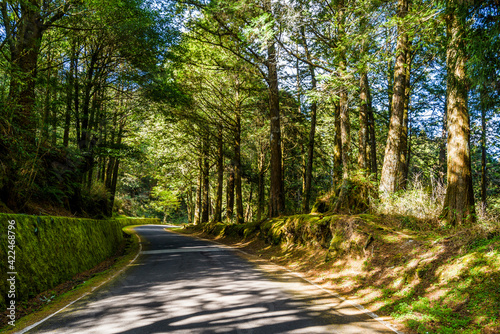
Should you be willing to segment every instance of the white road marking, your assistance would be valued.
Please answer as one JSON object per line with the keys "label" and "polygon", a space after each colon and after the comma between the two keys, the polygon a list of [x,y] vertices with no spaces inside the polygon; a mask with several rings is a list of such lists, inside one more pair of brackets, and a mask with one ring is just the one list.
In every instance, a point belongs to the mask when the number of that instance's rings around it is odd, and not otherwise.
{"label": "white road marking", "polygon": [[168,249],[150,250],[146,251],[142,251],[141,254],[160,254],[179,253],[200,252],[216,252],[225,251],[225,250],[219,247],[183,247],[185,248]]}

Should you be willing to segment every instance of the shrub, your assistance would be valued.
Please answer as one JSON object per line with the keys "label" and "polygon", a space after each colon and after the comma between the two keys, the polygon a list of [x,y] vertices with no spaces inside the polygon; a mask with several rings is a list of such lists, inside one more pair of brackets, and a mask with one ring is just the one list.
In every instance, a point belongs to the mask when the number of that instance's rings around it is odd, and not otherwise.
{"label": "shrub", "polygon": [[441,211],[444,199],[446,188],[444,184],[437,180],[431,180],[431,187],[426,189],[418,174],[408,185],[408,189],[400,191],[379,202],[375,203],[374,211],[381,214],[396,215],[411,216],[417,218],[430,220],[437,219]]}

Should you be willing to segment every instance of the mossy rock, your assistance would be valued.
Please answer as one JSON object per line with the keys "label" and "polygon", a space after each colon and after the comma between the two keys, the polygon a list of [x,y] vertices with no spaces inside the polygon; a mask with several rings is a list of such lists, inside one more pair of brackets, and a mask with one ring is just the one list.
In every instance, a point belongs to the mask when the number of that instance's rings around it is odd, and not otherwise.
{"label": "mossy rock", "polygon": [[373,182],[361,175],[355,175],[339,184],[334,190],[323,196],[317,199],[312,209],[311,213],[341,213],[354,214],[365,213],[370,210],[372,200],[377,199],[378,197],[378,192]]}
{"label": "mossy rock", "polygon": [[252,222],[245,224],[243,227],[243,236],[245,239],[250,237],[252,235],[258,233],[260,228],[261,222]]}
{"label": "mossy rock", "polygon": [[211,222],[204,224],[202,227],[203,232],[214,235],[219,236],[223,235],[227,225],[223,223],[219,222]]}
{"label": "mossy rock", "polygon": [[269,222],[265,223],[264,231],[268,231],[265,234],[267,243],[268,242],[276,245],[279,244],[283,239],[284,241],[284,232],[282,228],[285,225],[286,221],[285,219],[273,219]]}

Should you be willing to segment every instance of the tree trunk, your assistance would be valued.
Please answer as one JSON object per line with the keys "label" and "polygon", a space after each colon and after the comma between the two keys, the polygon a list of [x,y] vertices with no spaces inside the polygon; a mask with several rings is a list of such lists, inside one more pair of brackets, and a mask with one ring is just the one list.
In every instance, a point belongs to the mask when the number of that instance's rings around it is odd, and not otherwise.
{"label": "tree trunk", "polygon": [[445,184],[446,166],[446,158],[447,154],[446,149],[447,135],[447,99],[446,97],[443,115],[443,120],[442,127],[441,136],[439,144],[439,161],[438,178],[441,184]]}
{"label": "tree trunk", "polygon": [[81,132],[81,138],[79,142],[79,147],[82,152],[86,152],[88,150],[90,142],[90,113],[91,109],[90,106],[92,90],[94,85],[94,72],[96,68],[98,57],[98,51],[92,52],[88,70],[84,92],[82,109]]}
{"label": "tree trunk", "polygon": [[343,90],[340,95],[340,132],[341,146],[342,168],[342,179],[344,180],[348,179],[349,175],[350,167],[349,155],[350,149],[350,126],[349,113],[347,91]]}
{"label": "tree trunk", "polygon": [[[120,161],[119,158],[116,158],[113,169],[111,185],[110,192],[109,204],[107,216],[112,216],[112,212],[114,204],[114,200],[116,195],[117,181],[118,180],[119,164]],[[121,145],[122,139],[123,129],[124,125],[123,120],[120,124],[118,133],[117,137],[117,145]]]}
{"label": "tree trunk", "polygon": [[403,125],[401,139],[400,159],[399,163],[398,174],[399,182],[398,186],[398,190],[406,189],[407,185],[408,174],[409,158],[409,144],[408,140],[409,122],[409,111],[411,92],[410,80],[412,59],[410,50],[410,46],[406,56],[406,62],[405,91],[404,104],[403,121]]}
{"label": "tree trunk", "polygon": [[[115,161],[115,157],[113,156],[109,156],[108,163],[108,167],[106,173],[105,184],[105,188],[109,190],[110,188],[111,190],[112,178],[112,172]],[[113,115],[113,122],[111,130],[110,142],[111,146],[115,144],[115,139],[116,129],[118,125],[118,113],[115,111]]]}
{"label": "tree trunk", "polygon": [[[304,189],[302,201],[302,212],[307,214],[310,210],[309,205],[311,194],[312,175],[314,155],[315,139],[316,124],[317,114],[317,103],[315,100],[311,105],[311,111],[310,115],[311,119],[311,125],[309,134],[308,147],[307,157],[304,182]],[[311,86],[313,91],[315,90],[317,85],[314,68],[313,66],[309,64],[309,73],[311,77]],[[307,60],[311,60],[305,36],[304,28],[301,29],[302,38],[302,42],[305,49]]]}
{"label": "tree trunk", "polygon": [[341,138],[340,115],[340,108],[339,104],[335,104],[334,118],[335,134],[334,138],[333,161],[333,177],[334,183],[340,182],[342,178],[342,151]]}
{"label": "tree trunk", "polygon": [[448,151],[447,160],[447,186],[443,209],[442,216],[449,224],[455,225],[475,221],[475,214],[469,143],[470,135],[469,113],[467,108],[468,92],[468,80],[466,76],[465,36],[466,30],[463,21],[464,12],[460,6],[449,3],[446,17],[448,41],[447,54],[447,126],[448,134],[447,147]]}
{"label": "tree trunk", "polygon": [[16,34],[12,31],[13,27],[8,17],[6,3],[2,1],[2,14],[6,31],[6,39],[10,47],[11,77],[10,83],[9,98],[13,111],[12,122],[18,130],[20,135],[30,144],[34,144],[36,135],[36,124],[34,115],[36,74],[38,56],[43,34],[47,27],[43,23],[43,18],[39,10],[38,1],[34,0],[30,0],[21,2],[19,21],[13,25],[18,25]]}
{"label": "tree trunk", "polygon": [[[396,191],[398,186],[398,176],[401,147],[401,140],[403,129],[404,106],[406,79],[406,57],[408,50],[408,36],[401,22],[398,25],[398,38],[396,50],[396,61],[394,75],[394,93],[392,97],[392,113],[390,119],[389,131],[386,146],[379,189],[382,196],[386,197]],[[398,18],[402,19],[407,15],[408,9],[408,0],[398,0]]]}
{"label": "tree trunk", "polygon": [[223,130],[222,125],[219,125],[217,141],[217,150],[218,148],[217,157],[217,187],[216,202],[213,220],[216,222],[222,222],[222,209],[223,187],[224,162],[223,145]]}
{"label": "tree trunk", "polygon": [[194,206],[195,206],[193,202],[192,188],[190,185],[189,189],[186,194],[186,202],[187,218],[187,223],[194,222]]}
{"label": "tree trunk", "polygon": [[[348,96],[347,87],[341,87],[339,99],[340,115],[340,126],[341,146],[342,168],[342,178],[344,181],[348,179],[350,170],[350,163],[349,158],[351,141],[350,134],[350,122],[349,115]],[[345,14],[344,1],[342,0],[339,3],[339,39],[342,40],[345,35]],[[341,51],[339,65],[340,78],[345,80],[346,70],[347,72],[346,56],[345,51]]]}
{"label": "tree trunk", "polygon": [[371,174],[375,175],[375,179],[378,179],[378,172],[377,155],[376,144],[375,127],[375,123],[372,106],[370,89],[369,85],[368,78],[364,81],[368,85],[366,86],[367,104],[367,123],[368,131],[369,153],[370,168]]}
{"label": "tree trunk", "polygon": [[359,110],[359,117],[360,129],[358,135],[359,154],[358,157],[358,166],[364,174],[368,166],[367,151],[368,123],[368,109],[369,105],[368,96],[368,76],[365,70],[360,76],[360,96],[361,104]]}
{"label": "tree trunk", "polygon": [[199,166],[199,172],[197,188],[196,193],[196,197],[194,219],[194,224],[196,225],[200,224],[201,220],[202,202],[202,185],[203,181],[202,162],[202,158],[200,157],[198,162]]}
{"label": "tree trunk", "polygon": [[484,102],[485,98],[484,93],[481,89],[480,95],[481,105],[481,208],[484,212],[487,206],[487,186],[486,153],[486,135],[487,127],[486,114],[487,110],[486,106]]}
{"label": "tree trunk", "polygon": [[234,191],[235,185],[234,160],[230,162],[229,169],[229,174],[227,180],[227,186],[226,193],[227,199],[226,216],[229,221],[232,220],[234,211]]}
{"label": "tree trunk", "polygon": [[234,176],[235,186],[236,208],[236,224],[244,224],[244,216],[242,192],[242,181],[241,158],[241,118],[240,113],[241,112],[237,111],[236,118],[236,127],[234,137]]}
{"label": "tree trunk", "polygon": [[[271,168],[270,179],[269,210],[269,217],[275,217],[283,213],[285,208],[284,193],[282,173],[282,161],[281,138],[280,117],[279,96],[276,47],[274,41],[269,40],[267,47],[268,56],[266,64],[268,69],[268,74],[267,81],[269,89],[270,130],[270,170]],[[267,12],[272,15],[271,0],[266,0],[264,5]]]}
{"label": "tree trunk", "polygon": [[258,201],[257,212],[257,221],[260,221],[262,219],[264,207],[265,198],[265,188],[264,190],[265,184],[265,150],[264,145],[261,144],[261,151],[259,156],[258,169],[258,198],[257,203]]}
{"label": "tree trunk", "polygon": [[202,171],[203,177],[202,204],[201,223],[207,223],[209,220],[209,205],[210,207],[209,198],[209,189],[210,185],[209,172],[209,142],[208,137],[204,139],[202,152],[203,156]]}
{"label": "tree trunk", "polygon": [[51,82],[52,62],[51,47],[49,44],[47,52],[47,66],[48,68],[46,72],[46,81],[45,94],[44,109],[42,123],[42,135],[43,141],[48,141],[49,137],[50,119],[51,113],[51,109],[52,97],[51,99],[52,87]]}
{"label": "tree trunk", "polygon": [[65,121],[63,137],[63,146],[67,148],[69,144],[69,134],[71,119],[72,106],[73,96],[74,76],[75,72],[74,59],[76,56],[75,45],[73,42],[72,47],[70,62],[70,68],[68,73],[67,71],[67,78],[66,85],[67,83],[66,94],[66,106]]}
{"label": "tree trunk", "polygon": [[253,193],[253,189],[254,187],[252,182],[250,185],[250,191],[248,200],[247,205],[245,216],[245,221],[251,221],[252,217],[252,203]]}
{"label": "tree trunk", "polygon": [[79,111],[80,101],[80,89],[79,85],[78,68],[79,64],[78,60],[79,54],[78,51],[75,55],[74,62],[75,73],[74,86],[74,110],[75,120],[76,138],[76,142],[77,146],[79,145],[81,138],[80,109]]}

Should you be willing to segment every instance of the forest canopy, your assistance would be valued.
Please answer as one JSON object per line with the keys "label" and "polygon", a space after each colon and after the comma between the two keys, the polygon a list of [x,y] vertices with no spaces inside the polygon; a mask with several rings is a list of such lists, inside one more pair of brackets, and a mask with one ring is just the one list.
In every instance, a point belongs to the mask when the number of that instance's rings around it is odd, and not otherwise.
{"label": "forest canopy", "polygon": [[498,1],[381,1],[221,0],[209,1],[101,0],[0,1],[0,210],[10,212],[107,217],[118,214],[159,217],[165,220],[196,223],[260,221],[268,217],[308,212],[375,213],[408,215],[451,225],[473,224],[480,220],[497,220],[500,214],[500,53],[500,6]]}

